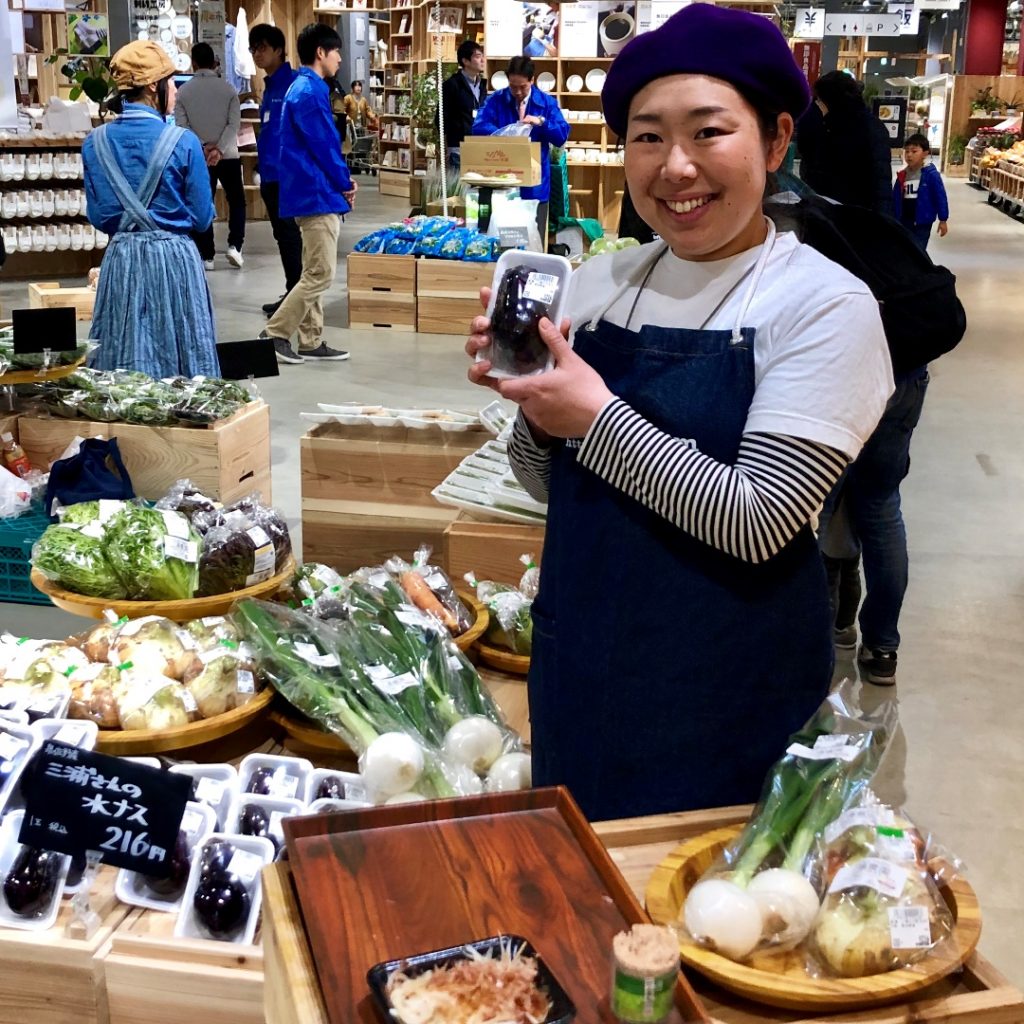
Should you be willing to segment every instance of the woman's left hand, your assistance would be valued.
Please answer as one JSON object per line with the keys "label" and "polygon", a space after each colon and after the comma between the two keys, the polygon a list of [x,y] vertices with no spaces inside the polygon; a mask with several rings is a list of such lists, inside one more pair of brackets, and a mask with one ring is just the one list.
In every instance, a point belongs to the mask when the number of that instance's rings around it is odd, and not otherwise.
{"label": "woman's left hand", "polygon": [[495,388],[503,397],[517,403],[530,422],[552,437],[573,438],[585,436],[602,408],[614,397],[599,374],[577,355],[561,332],[545,317],[539,324],[540,336],[553,354],[555,366],[548,372],[517,379],[505,379],[495,382]]}

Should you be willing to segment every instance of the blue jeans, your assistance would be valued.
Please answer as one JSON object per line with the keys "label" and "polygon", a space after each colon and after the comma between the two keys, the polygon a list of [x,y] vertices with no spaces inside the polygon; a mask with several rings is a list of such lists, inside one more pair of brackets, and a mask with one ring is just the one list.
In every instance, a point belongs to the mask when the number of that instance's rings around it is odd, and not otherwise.
{"label": "blue jeans", "polygon": [[837,496],[841,490],[847,505],[852,527],[861,542],[866,593],[859,615],[862,643],[868,648],[895,651],[900,645],[898,622],[908,581],[908,560],[906,534],[902,513],[899,487],[909,470],[911,436],[920,419],[929,379],[927,367],[922,367],[896,380],[896,388],[878,425],[860,454],[826,501],[819,520],[819,535],[826,536]]}
{"label": "blue jeans", "polygon": [[923,225],[915,225],[909,229],[915,241],[922,251],[926,251],[930,238],[932,228],[932,224],[925,224]]}

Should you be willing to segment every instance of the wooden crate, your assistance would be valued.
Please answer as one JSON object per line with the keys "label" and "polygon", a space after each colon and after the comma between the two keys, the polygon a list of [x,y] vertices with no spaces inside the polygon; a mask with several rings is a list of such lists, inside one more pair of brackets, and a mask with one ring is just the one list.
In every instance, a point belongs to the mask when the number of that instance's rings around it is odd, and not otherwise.
{"label": "wooden crate", "polygon": [[347,272],[349,328],[414,331],[416,327],[416,258],[412,256],[353,254],[347,257]]}
{"label": "wooden crate", "polygon": [[0,1024],[107,1024],[108,1019],[103,957],[115,929],[123,920],[129,909],[118,902],[113,892],[116,869],[103,867],[97,876],[93,906],[103,922],[97,932],[89,939],[66,938],[65,929],[72,916],[70,900],[64,901],[54,928],[40,932],[0,929]]}
{"label": "wooden crate", "polygon": [[482,312],[479,296],[480,288],[491,284],[495,264],[424,258],[417,261],[417,332],[467,335],[471,320]]}
{"label": "wooden crate", "polygon": [[410,192],[410,174],[404,171],[392,170],[380,167],[378,172],[379,194],[399,197],[408,199]]}
{"label": "wooden crate", "polygon": [[533,554],[536,564],[540,564],[545,531],[542,526],[521,525],[461,512],[445,530],[444,565],[452,579],[461,580],[467,572],[474,572],[478,578],[514,584],[518,583],[525,569],[519,558],[524,554]]}
{"label": "wooden crate", "polygon": [[23,415],[19,425],[21,442],[33,466],[44,470],[65,451],[75,436],[117,438],[122,456],[138,496],[153,500],[163,496],[176,480],[188,477],[204,492],[228,504],[253,491],[259,491],[267,502],[271,501],[270,421],[268,406],[260,399],[248,405],[229,418],[205,428],[157,427],[118,423],[105,423]]}
{"label": "wooden crate", "polygon": [[[835,1014],[814,1018],[749,1002],[722,990],[692,972],[687,975],[715,1024],[940,1024],[1020,1024],[1024,1019],[1024,996],[979,954],[975,953],[964,970],[929,990],[926,998],[850,1014]],[[264,897],[263,912],[266,1024],[329,1024],[287,863],[277,863],[265,869],[263,876]],[[683,841],[721,826],[746,821],[751,807],[732,807],[599,823],[593,827],[631,888],[641,900],[654,867]]]}
{"label": "wooden crate", "polygon": [[62,287],[59,282],[34,282],[29,284],[29,308],[48,308],[72,306],[76,311],[76,319],[82,321],[92,321],[96,291],[87,287]]}
{"label": "wooden crate", "polygon": [[[245,192],[246,220],[251,221],[269,220],[267,211],[260,192],[259,186],[248,184],[244,186]],[[226,222],[229,216],[229,210],[225,193],[223,188],[218,188],[215,194],[214,201],[217,221]]]}
{"label": "wooden crate", "polygon": [[259,946],[172,937],[176,915],[134,908],[113,935],[104,962],[110,1024],[177,1024],[191,1020],[208,1024],[263,1024],[263,953]]}

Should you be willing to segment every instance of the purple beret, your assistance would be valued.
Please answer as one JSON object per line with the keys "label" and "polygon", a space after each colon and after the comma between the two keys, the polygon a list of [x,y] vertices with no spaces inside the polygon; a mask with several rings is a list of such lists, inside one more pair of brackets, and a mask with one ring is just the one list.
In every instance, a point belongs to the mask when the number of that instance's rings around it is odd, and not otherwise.
{"label": "purple beret", "polygon": [[701,74],[721,79],[733,85],[749,99],[770,109],[789,113],[796,119],[809,107],[811,96],[808,84],[780,30],[765,16],[699,2],[683,8],[655,30],[638,35],[625,46],[612,64],[602,90],[602,102],[608,126],[620,136],[625,136],[630,103],[639,91],[657,78],[677,74]]}

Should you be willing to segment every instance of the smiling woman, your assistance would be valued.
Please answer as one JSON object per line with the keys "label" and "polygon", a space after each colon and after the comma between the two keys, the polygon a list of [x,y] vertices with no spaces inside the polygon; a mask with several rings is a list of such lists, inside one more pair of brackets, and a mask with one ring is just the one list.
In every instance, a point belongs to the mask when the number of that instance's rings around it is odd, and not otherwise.
{"label": "smiling woman", "polygon": [[[529,688],[535,783],[567,785],[592,819],[742,803],[756,798],[763,774],[789,736],[810,715],[828,689],[833,658],[826,581],[809,521],[873,429],[892,389],[891,369],[876,302],[863,284],[788,233],[778,235],[761,210],[768,177],[781,163],[795,123],[810,101],[807,85],[778,29],[760,15],[695,3],[626,45],[610,68],[602,97],[607,122],[625,141],[625,178],[636,210],[660,240],[591,260],[574,273],[562,330],[542,321],[541,333],[556,358],[552,372],[514,381],[493,381],[486,362],[475,364],[469,376],[521,405],[508,451],[515,474],[532,495],[550,502],[541,587],[533,607],[534,639]],[[481,316],[466,347],[472,356],[489,343],[489,323]]]}

